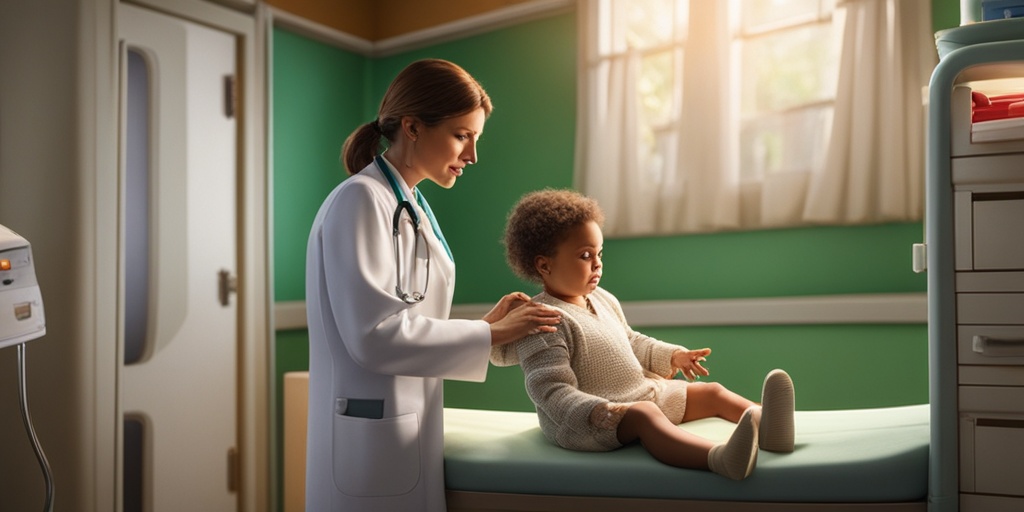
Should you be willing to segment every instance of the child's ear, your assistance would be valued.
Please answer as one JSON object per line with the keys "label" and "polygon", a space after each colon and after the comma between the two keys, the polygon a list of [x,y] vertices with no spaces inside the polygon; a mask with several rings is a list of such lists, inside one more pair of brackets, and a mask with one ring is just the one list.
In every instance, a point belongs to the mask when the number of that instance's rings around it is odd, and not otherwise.
{"label": "child's ear", "polygon": [[548,258],[544,256],[537,256],[534,261],[535,269],[543,276],[547,276],[550,272],[550,268]]}

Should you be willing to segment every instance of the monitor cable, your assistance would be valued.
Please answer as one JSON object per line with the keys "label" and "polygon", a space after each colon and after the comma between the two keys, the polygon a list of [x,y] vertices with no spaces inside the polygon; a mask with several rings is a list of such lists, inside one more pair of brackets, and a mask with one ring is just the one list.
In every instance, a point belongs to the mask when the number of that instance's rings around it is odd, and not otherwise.
{"label": "monitor cable", "polygon": [[25,343],[21,343],[17,347],[18,361],[19,394],[21,410],[23,421],[37,459],[43,472],[46,488],[46,498],[44,512],[53,512],[53,507],[54,485],[49,464],[41,447],[30,419],[27,402],[25,359]]}

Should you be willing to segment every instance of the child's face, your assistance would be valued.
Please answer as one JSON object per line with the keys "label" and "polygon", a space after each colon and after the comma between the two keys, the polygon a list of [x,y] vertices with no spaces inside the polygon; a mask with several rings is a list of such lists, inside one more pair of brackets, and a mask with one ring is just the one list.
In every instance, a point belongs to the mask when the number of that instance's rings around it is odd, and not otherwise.
{"label": "child's face", "polygon": [[545,291],[561,300],[582,305],[585,295],[589,294],[598,286],[602,273],[603,234],[597,223],[590,221],[572,229],[558,246],[553,257],[539,258],[538,263],[541,267]]}

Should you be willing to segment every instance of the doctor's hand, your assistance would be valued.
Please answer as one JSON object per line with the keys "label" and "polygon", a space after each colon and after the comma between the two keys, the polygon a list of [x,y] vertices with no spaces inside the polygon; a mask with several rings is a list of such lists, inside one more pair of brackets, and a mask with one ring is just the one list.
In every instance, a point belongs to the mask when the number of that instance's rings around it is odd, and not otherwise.
{"label": "doctor's hand", "polygon": [[539,303],[532,302],[529,296],[521,292],[514,292],[505,296],[482,318],[491,325],[491,345],[500,345],[511,342],[528,335],[540,332],[554,332],[561,320],[560,313],[555,309]]}
{"label": "doctor's hand", "polygon": [[673,353],[671,361],[674,376],[676,371],[682,371],[683,375],[687,380],[691,381],[695,380],[701,376],[709,376],[709,371],[702,366],[701,362],[706,361],[706,356],[711,353],[711,349],[706,348],[695,350],[677,350]]}

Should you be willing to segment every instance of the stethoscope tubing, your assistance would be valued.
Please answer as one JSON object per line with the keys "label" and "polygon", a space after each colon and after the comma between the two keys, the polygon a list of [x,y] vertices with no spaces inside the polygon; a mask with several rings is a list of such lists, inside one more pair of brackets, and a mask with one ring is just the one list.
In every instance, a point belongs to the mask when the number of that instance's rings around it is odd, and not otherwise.
{"label": "stethoscope tubing", "polygon": [[[398,204],[392,216],[392,226],[393,244],[396,267],[396,278],[395,293],[404,303],[412,305],[421,302],[425,299],[429,284],[431,255],[429,245],[421,227],[421,221],[415,208],[395,181],[379,154],[374,160],[380,172],[384,175],[395,194]],[[407,213],[413,225],[414,233],[414,239],[422,240],[426,255],[426,272],[424,286],[422,292],[413,291],[408,293],[402,289],[402,259],[399,253],[399,244],[401,217],[403,210]],[[413,261],[415,261],[416,244],[414,241],[413,249]]]}

